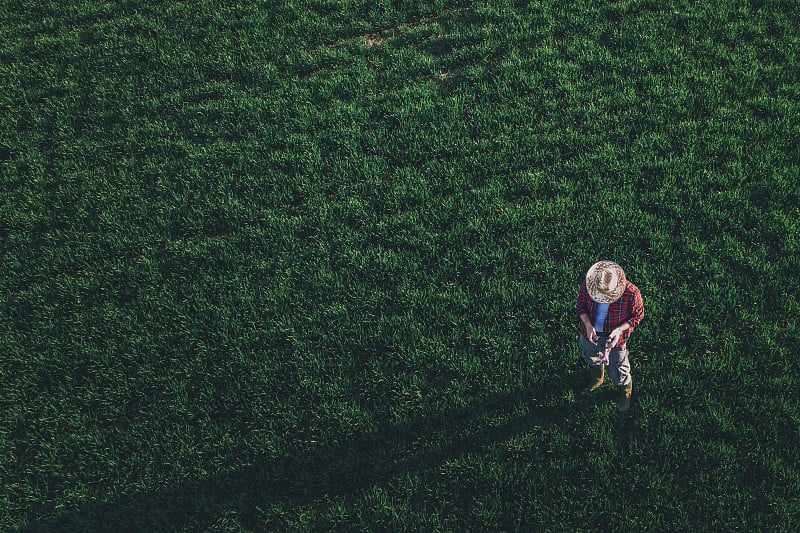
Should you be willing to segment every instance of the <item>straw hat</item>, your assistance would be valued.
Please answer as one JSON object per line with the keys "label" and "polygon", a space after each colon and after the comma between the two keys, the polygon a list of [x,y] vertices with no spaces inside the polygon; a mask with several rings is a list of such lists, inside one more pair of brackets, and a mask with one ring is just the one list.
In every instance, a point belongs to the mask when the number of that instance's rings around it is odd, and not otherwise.
{"label": "straw hat", "polygon": [[612,303],[619,299],[623,293],[626,287],[626,279],[623,269],[617,264],[611,261],[599,261],[592,266],[587,273],[586,278],[586,284],[589,296],[596,302],[601,303]]}

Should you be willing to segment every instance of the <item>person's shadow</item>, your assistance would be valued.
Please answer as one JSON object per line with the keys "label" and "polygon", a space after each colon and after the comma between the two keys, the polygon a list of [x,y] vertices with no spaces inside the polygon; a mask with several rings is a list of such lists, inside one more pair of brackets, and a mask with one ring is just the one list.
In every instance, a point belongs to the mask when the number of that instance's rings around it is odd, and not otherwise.
{"label": "person's shadow", "polygon": [[[285,522],[265,522],[263,510],[277,508],[289,513],[309,504],[320,510],[336,501],[353,502],[363,490],[388,482],[398,474],[427,470],[469,453],[478,453],[490,446],[537,427],[557,425],[584,402],[594,403],[596,398],[579,396],[576,391],[585,378],[584,371],[573,371],[533,388],[521,389],[511,393],[489,395],[470,406],[451,409],[434,416],[422,416],[407,423],[388,425],[372,432],[346,438],[315,448],[294,450],[283,457],[266,459],[260,463],[220,476],[189,481],[167,490],[148,493],[119,495],[39,521],[27,527],[26,531],[64,531],[135,530],[139,531],[207,529],[223,514],[236,516],[240,524],[258,531],[286,528]],[[476,420],[503,420],[500,424],[475,424]],[[574,393],[575,402],[564,399]],[[434,442],[446,442],[439,447]]]}

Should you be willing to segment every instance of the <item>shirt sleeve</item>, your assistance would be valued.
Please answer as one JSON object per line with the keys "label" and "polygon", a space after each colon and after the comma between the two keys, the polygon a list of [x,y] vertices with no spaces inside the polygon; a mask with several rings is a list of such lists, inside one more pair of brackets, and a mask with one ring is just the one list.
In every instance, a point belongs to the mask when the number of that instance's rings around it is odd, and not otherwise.
{"label": "shirt sleeve", "polygon": [[576,309],[576,313],[579,317],[584,314],[589,314],[588,307],[588,293],[585,280],[581,285],[577,301]]}
{"label": "shirt sleeve", "polygon": [[643,303],[640,292],[637,287],[633,286],[633,298],[631,299],[630,310],[630,318],[627,320],[630,325],[631,331],[637,326],[638,326],[644,316]]}

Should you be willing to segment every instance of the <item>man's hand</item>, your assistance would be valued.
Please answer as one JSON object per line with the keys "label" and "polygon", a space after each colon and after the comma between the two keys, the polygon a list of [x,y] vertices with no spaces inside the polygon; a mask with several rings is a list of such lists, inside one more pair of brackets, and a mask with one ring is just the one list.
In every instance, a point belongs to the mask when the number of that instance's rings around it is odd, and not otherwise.
{"label": "man's hand", "polygon": [[618,345],[622,332],[621,328],[615,328],[610,334],[608,338],[608,342],[610,346],[610,348],[614,348]]}
{"label": "man's hand", "polygon": [[594,327],[591,323],[587,320],[584,324],[587,339],[592,343],[597,344],[598,336]]}

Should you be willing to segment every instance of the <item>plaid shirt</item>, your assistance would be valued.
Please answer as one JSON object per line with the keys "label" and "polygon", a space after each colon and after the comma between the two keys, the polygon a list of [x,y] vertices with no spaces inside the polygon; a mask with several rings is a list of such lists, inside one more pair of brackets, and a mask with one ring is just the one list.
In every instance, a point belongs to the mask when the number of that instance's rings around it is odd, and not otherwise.
{"label": "plaid shirt", "polygon": [[[621,297],[609,306],[604,325],[605,332],[612,331],[627,321],[630,325],[630,329],[621,334],[618,346],[624,346],[633,329],[639,324],[644,315],[642,299],[638,288],[632,283],[626,281],[626,288]],[[598,304],[588,295],[585,280],[581,286],[577,302],[576,313],[579,317],[583,314],[587,314],[592,324],[595,323]],[[581,327],[581,334],[586,338],[585,328]]]}

